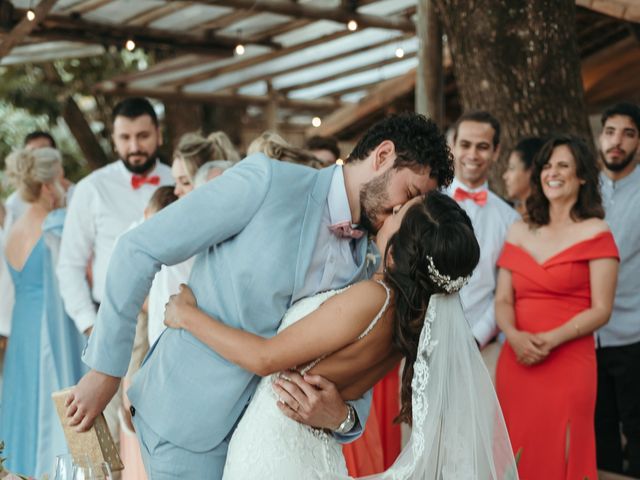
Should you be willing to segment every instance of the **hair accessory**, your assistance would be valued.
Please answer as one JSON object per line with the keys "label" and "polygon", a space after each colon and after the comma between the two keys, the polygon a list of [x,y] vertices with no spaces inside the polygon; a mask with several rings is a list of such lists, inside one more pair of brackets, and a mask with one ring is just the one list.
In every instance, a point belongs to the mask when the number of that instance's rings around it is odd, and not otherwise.
{"label": "hair accessory", "polygon": [[471,276],[459,277],[453,279],[449,276],[439,272],[434,263],[433,258],[427,254],[426,258],[428,262],[428,269],[429,277],[433,283],[442,288],[449,294],[459,291],[469,280]]}

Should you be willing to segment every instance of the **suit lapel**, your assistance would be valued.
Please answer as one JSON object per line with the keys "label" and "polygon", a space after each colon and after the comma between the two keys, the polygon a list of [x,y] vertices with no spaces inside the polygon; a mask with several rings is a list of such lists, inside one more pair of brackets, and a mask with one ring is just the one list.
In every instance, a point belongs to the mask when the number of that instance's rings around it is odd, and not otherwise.
{"label": "suit lapel", "polygon": [[325,207],[334,171],[336,167],[328,167],[318,171],[317,179],[313,188],[307,199],[307,204],[301,231],[296,268],[293,293],[297,292],[303,287],[306,274],[309,267],[317,240],[318,232]]}

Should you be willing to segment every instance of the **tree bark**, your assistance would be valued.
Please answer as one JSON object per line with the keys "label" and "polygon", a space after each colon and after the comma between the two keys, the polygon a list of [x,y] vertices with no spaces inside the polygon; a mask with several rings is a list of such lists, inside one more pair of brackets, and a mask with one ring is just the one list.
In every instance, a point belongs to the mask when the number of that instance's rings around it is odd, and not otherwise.
{"label": "tree bark", "polygon": [[592,145],[584,98],[576,33],[575,0],[433,0],[437,6],[453,59],[453,66],[460,98],[465,111],[478,109],[490,111],[500,121],[502,129],[501,141],[502,151],[501,159],[492,171],[492,186],[501,193],[503,184],[499,179],[503,171],[507,153],[521,137],[532,135],[542,136],[555,132],[573,133],[582,136]]}

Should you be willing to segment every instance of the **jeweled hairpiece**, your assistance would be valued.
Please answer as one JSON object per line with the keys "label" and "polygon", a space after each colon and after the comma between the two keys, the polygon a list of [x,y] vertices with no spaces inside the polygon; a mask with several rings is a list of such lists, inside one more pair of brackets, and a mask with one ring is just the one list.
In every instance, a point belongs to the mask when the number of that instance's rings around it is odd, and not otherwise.
{"label": "jeweled hairpiece", "polygon": [[429,277],[432,282],[450,294],[458,291],[469,282],[470,276],[460,277],[453,279],[449,276],[439,272],[434,263],[433,258],[427,254],[426,258],[428,262],[428,268]]}

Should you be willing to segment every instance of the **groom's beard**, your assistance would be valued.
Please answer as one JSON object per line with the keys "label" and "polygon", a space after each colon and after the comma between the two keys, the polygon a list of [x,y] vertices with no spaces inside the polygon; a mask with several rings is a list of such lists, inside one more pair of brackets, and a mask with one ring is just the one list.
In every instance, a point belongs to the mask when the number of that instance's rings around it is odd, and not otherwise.
{"label": "groom's beard", "polygon": [[359,225],[369,232],[373,234],[378,232],[380,225],[376,226],[374,222],[379,222],[380,217],[389,209],[384,205],[389,205],[390,201],[387,192],[387,187],[390,181],[392,168],[383,174],[371,180],[362,186],[360,193],[360,204],[361,208]]}

